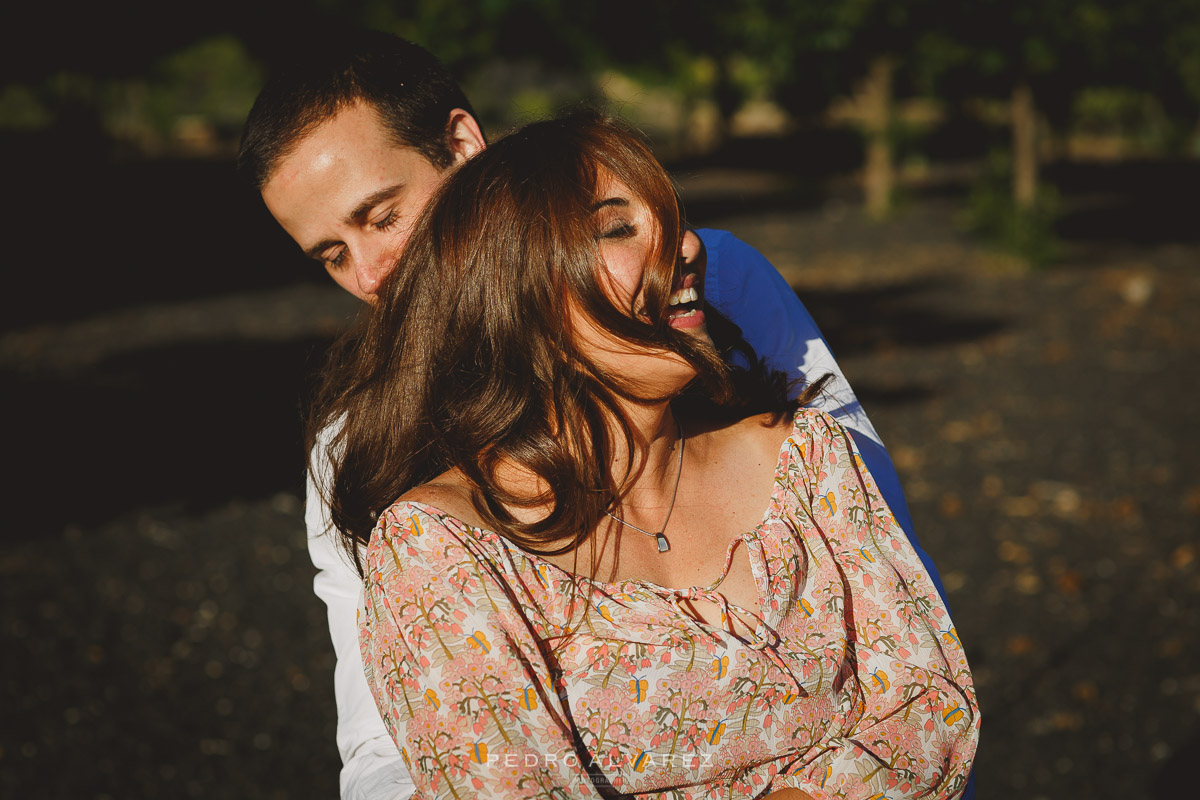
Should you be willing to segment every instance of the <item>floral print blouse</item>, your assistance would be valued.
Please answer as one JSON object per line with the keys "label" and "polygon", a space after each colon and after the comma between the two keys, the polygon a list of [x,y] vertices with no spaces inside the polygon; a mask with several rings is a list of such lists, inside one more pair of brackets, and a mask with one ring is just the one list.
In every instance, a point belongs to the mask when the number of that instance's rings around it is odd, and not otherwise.
{"label": "floral print blouse", "polygon": [[[415,502],[398,502],[382,516],[368,547],[365,604],[360,615],[360,640],[366,673],[381,713],[416,781],[420,798],[753,797],[789,786],[819,798],[949,798],[962,792],[974,758],[980,719],[972,680],[958,635],[924,568],[883,502],[845,430],[824,413],[802,408],[780,453],[770,504],[759,527],[741,536],[761,600],[757,613],[731,605],[714,585],[675,590],[635,579],[607,585],[569,573],[492,533]],[[686,610],[689,600],[708,600],[722,608],[722,627],[707,624]],[[732,613],[757,629],[729,624]],[[738,542],[730,544],[726,574]]]}

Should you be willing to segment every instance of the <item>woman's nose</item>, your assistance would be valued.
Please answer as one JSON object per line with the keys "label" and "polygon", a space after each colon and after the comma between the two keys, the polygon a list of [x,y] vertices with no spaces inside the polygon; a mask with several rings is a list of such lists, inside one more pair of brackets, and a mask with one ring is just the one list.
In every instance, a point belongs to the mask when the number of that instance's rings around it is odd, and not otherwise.
{"label": "woman's nose", "polygon": [[692,271],[702,275],[704,270],[706,253],[702,242],[696,233],[690,229],[685,232],[680,245],[680,256],[685,264],[693,267]]}

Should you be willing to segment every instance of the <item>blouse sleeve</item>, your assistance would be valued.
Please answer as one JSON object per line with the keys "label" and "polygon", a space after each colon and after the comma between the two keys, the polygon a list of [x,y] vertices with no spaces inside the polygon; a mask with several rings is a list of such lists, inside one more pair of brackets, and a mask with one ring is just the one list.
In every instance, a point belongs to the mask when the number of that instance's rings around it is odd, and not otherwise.
{"label": "blouse sleeve", "polygon": [[417,784],[417,798],[579,798],[599,796],[573,745],[575,739],[536,635],[497,568],[484,557],[466,532],[409,504],[400,503],[383,516],[368,548],[365,604],[360,621],[360,642],[367,679],[385,722]]}
{"label": "blouse sleeve", "polygon": [[966,785],[978,741],[980,717],[971,674],[954,625],[929,576],[889,510],[847,431],[827,414],[805,410],[793,438],[796,489],[809,505],[811,518],[838,565],[845,599],[845,623],[852,674],[852,723],[830,748],[787,781],[817,798],[868,798],[890,790],[906,793],[917,787],[930,788],[927,798],[958,798]]}

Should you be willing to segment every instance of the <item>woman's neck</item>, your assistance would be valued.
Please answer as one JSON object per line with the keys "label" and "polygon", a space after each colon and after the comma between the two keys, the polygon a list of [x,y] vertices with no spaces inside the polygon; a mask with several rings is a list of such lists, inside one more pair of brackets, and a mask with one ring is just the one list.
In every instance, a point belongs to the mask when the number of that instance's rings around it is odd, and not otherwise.
{"label": "woman's neck", "polygon": [[617,503],[612,512],[625,521],[641,527],[654,526],[660,527],[670,509],[683,466],[681,449],[684,445],[684,432],[669,402],[653,404],[625,404],[623,411],[632,435],[632,450],[627,449],[624,436],[616,419],[610,420],[610,433],[614,446],[614,456],[611,473],[620,493]]}
{"label": "woman's neck", "polygon": [[[684,432],[669,402],[657,404],[623,403],[621,407],[632,438],[632,449],[627,448],[625,433],[616,417],[608,417],[607,422],[612,458],[610,473],[620,497],[609,511],[642,528],[641,522],[660,526],[669,508],[682,467],[680,448]],[[506,460],[498,466],[496,477],[505,490],[517,496],[534,497],[544,495],[549,486],[526,467]],[[551,509],[547,506],[522,506],[508,509],[516,518],[525,522],[532,522],[545,516]]]}

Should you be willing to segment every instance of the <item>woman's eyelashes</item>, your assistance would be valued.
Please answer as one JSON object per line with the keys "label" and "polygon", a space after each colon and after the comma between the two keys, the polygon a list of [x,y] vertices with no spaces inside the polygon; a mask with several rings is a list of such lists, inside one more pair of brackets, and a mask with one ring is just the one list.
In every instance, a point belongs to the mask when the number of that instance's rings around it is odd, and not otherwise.
{"label": "woman's eyelashes", "polygon": [[631,238],[636,235],[637,231],[636,226],[624,221],[619,221],[606,227],[601,235],[601,239],[620,240]]}

